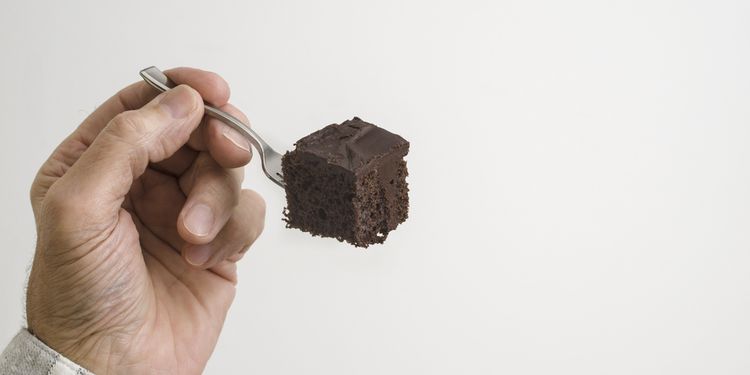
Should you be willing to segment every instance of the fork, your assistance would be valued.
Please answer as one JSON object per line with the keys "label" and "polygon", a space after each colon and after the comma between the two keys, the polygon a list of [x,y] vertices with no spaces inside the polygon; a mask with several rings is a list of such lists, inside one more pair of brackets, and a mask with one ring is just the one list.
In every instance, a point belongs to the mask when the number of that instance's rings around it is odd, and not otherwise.
{"label": "fork", "polygon": [[[223,122],[238,131],[249,140],[260,155],[263,173],[272,181],[283,188],[284,184],[281,165],[282,155],[271,147],[263,140],[259,134],[235,117],[219,109],[204,103],[205,114],[215,118]],[[164,73],[154,66],[139,71],[141,76],[149,85],[162,92],[173,88],[177,85],[167,77]]]}

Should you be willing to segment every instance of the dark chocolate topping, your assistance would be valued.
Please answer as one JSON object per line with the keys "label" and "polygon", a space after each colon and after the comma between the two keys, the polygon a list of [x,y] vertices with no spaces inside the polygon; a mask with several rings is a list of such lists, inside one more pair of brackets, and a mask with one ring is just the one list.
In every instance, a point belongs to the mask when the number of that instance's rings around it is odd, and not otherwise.
{"label": "dark chocolate topping", "polygon": [[301,139],[295,144],[298,151],[310,153],[325,159],[331,164],[340,166],[351,171],[355,171],[366,165],[372,160],[389,153],[393,150],[402,147],[408,147],[408,142],[400,136],[364,121],[355,116],[352,120],[348,120],[340,124],[332,124]]}

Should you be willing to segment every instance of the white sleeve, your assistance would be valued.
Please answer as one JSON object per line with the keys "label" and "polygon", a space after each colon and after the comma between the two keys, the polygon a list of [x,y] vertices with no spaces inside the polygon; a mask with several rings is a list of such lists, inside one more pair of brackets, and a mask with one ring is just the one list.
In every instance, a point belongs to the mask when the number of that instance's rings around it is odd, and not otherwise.
{"label": "white sleeve", "polygon": [[25,329],[22,329],[11,341],[0,356],[0,374],[7,375],[90,375],[93,374],[79,366],[47,346]]}

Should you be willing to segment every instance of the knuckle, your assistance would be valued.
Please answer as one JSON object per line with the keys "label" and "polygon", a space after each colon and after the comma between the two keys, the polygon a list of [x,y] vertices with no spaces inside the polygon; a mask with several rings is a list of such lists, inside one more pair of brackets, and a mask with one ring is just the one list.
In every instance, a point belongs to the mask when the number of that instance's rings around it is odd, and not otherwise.
{"label": "knuckle", "polygon": [[235,200],[238,192],[240,183],[237,177],[237,172],[223,168],[214,161],[211,157],[206,154],[202,154],[196,161],[195,168],[195,181],[199,184],[205,186],[209,193],[218,196],[229,192]]}
{"label": "knuckle", "polygon": [[201,152],[195,162],[196,172],[201,176],[212,178],[222,178],[226,176],[226,172],[216,161],[210,154],[211,153],[205,151]]}
{"label": "knuckle", "polygon": [[80,201],[78,200],[74,192],[66,192],[60,191],[59,185],[55,184],[49,189],[42,202],[42,212],[47,216],[56,218],[75,211],[80,206],[76,202]]}
{"label": "knuckle", "polygon": [[230,179],[225,176],[215,176],[209,179],[205,185],[205,194],[213,200],[227,208],[236,207],[239,203],[240,199],[237,193],[239,189]]}
{"label": "knuckle", "polygon": [[130,139],[146,133],[146,125],[141,114],[137,111],[133,110],[131,111],[127,111],[117,114],[110,122],[108,126],[110,133],[114,136],[124,139]]}
{"label": "knuckle", "polygon": [[229,253],[234,254],[242,254],[248,251],[255,242],[260,237],[262,229],[256,225],[252,225],[249,227],[246,226],[240,234],[233,240],[230,242],[234,244],[230,246]]}
{"label": "knuckle", "polygon": [[225,108],[230,113],[241,120],[247,125],[249,126],[251,125],[249,120],[245,113],[235,106],[231,104],[227,104]]}
{"label": "knuckle", "polygon": [[86,197],[69,189],[59,189],[57,185],[53,185],[39,204],[39,212],[38,231],[46,233],[47,236],[55,234],[71,233],[75,231],[88,231],[95,232],[97,229],[93,223],[97,222],[96,218],[92,218],[88,214],[84,203]]}
{"label": "knuckle", "polygon": [[241,179],[239,174],[234,170],[221,168],[219,172],[221,176],[221,180],[223,185],[236,196],[238,196],[241,189]]}
{"label": "knuckle", "polygon": [[250,190],[243,190],[247,200],[246,206],[246,210],[248,210],[248,215],[251,229],[248,231],[253,237],[252,241],[254,242],[263,232],[265,225],[266,205],[265,201],[257,192]]}
{"label": "knuckle", "polygon": [[197,106],[198,103],[202,103],[202,98],[200,93],[192,87],[186,84],[181,84],[178,86],[184,88],[185,92],[190,96],[190,102],[191,100],[193,105],[192,109],[195,110],[199,107],[202,108],[202,106]]}
{"label": "knuckle", "polygon": [[244,257],[246,249],[242,251],[237,253],[235,253],[227,258],[226,260],[232,262],[238,262]]}
{"label": "knuckle", "polygon": [[255,231],[248,231],[253,233],[248,233],[242,243],[238,246],[233,247],[227,259],[236,259],[235,261],[240,260],[249,250],[258,238],[260,233],[255,233]]}
{"label": "knuckle", "polygon": [[259,194],[253,190],[249,190],[249,194],[251,198],[253,203],[253,207],[257,218],[260,219],[261,224],[264,220],[266,215],[266,202],[264,198]]}
{"label": "knuckle", "polygon": [[28,192],[28,196],[33,204],[39,198],[44,196],[45,192],[43,187],[44,185],[42,181],[42,177],[39,175],[37,175],[34,180]]}
{"label": "knuckle", "polygon": [[237,185],[241,185],[244,180],[245,175],[244,168],[234,168],[229,170],[229,172],[234,179]]}
{"label": "knuckle", "polygon": [[105,130],[102,134],[110,142],[117,144],[124,144],[127,149],[136,150],[145,147],[148,135],[148,125],[139,111],[126,111],[115,116],[110,122]]}
{"label": "knuckle", "polygon": [[229,86],[225,79],[218,74],[214,72],[207,72],[206,81],[208,84],[210,90],[217,93],[226,92],[228,98],[230,90]]}

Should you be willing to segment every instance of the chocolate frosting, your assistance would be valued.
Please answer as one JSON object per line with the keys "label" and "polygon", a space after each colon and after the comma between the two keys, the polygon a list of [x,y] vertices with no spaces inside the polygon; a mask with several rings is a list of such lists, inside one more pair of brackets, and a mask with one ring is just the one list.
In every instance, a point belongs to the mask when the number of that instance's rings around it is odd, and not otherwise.
{"label": "chocolate frosting", "polygon": [[402,148],[408,149],[409,144],[405,139],[398,135],[366,122],[355,116],[352,120],[348,120],[340,124],[332,124],[301,139],[295,144],[297,151],[310,153],[327,160],[329,164],[333,164],[355,172],[366,166],[371,160],[376,159],[391,152],[395,149]]}

